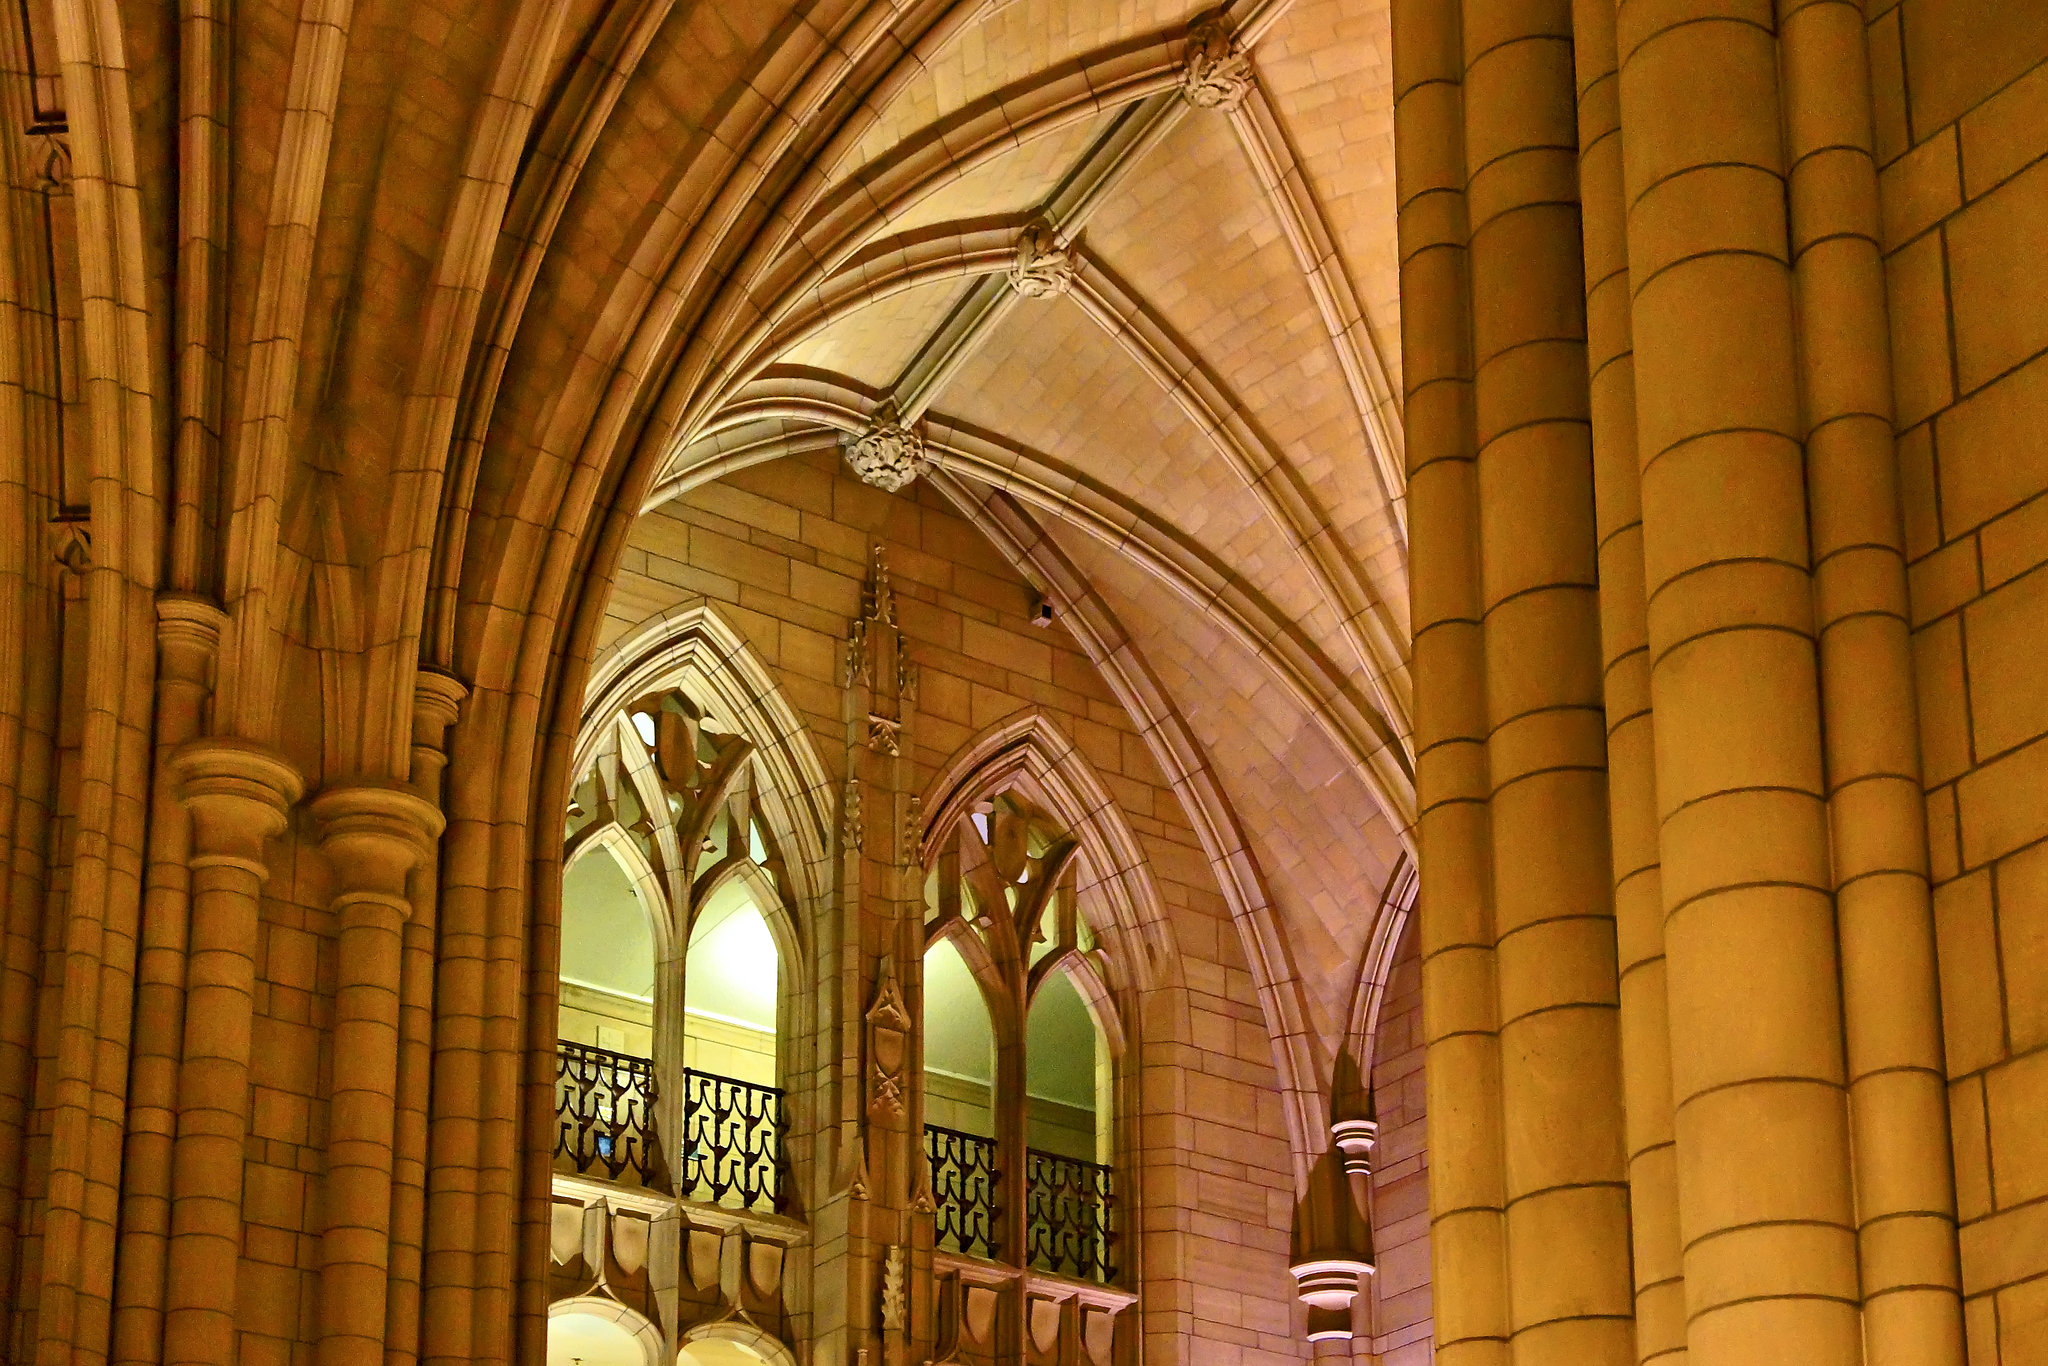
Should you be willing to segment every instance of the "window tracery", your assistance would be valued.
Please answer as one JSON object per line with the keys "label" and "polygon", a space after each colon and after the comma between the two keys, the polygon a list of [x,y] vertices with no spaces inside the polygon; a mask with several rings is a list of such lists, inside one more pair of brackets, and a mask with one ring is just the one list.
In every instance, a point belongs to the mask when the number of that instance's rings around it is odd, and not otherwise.
{"label": "window tracery", "polygon": [[[789,1116],[779,1055],[781,948],[773,929],[792,901],[778,847],[755,810],[753,747],[744,736],[719,731],[684,691],[669,688],[640,698],[607,719],[569,804],[565,828],[563,1039],[557,1071],[558,1164],[719,1204],[780,1211],[793,1196],[787,1151]],[[639,992],[632,981],[580,982],[569,969],[595,963],[595,975],[619,978],[633,936],[618,907],[603,908],[604,878],[583,876],[594,858],[619,868],[651,940],[651,978]]]}
{"label": "window tracery", "polygon": [[[1106,953],[1080,913],[1081,841],[1021,792],[1011,789],[974,805],[935,843],[926,880],[925,942],[928,965],[939,955],[956,954],[986,1006],[990,1061],[984,1132],[927,1120],[926,1142],[942,1247],[1077,1278],[1106,1281],[1116,1278],[1117,1202],[1114,1150],[1113,1059],[1098,1018],[1115,1010],[1102,970]],[[927,1063],[928,1112],[952,1079]],[[928,995],[927,1024],[934,1035],[962,1027],[958,1019],[934,1020]],[[927,1047],[946,1052],[946,1039],[936,1036]]]}

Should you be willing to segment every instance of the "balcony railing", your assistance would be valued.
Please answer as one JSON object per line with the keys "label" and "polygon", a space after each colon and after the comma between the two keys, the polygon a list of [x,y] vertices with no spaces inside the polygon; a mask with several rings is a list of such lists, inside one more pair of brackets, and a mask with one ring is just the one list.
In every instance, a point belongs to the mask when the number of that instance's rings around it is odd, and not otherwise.
{"label": "balcony railing", "polygon": [[1026,1158],[1027,1261],[1032,1268],[1104,1283],[1113,1280],[1117,1271],[1110,1257],[1115,1239],[1113,1173],[1106,1165],[1030,1150]]}
{"label": "balcony railing", "polygon": [[996,1143],[991,1139],[929,1123],[924,1132],[936,1213],[936,1240],[939,1247],[966,1255],[993,1258],[996,1253],[999,1215]]}
{"label": "balcony railing", "polygon": [[[737,1208],[782,1211],[791,1188],[786,1175],[786,1107],[782,1090],[686,1068],[684,1075],[682,1160],[670,1166],[681,1171],[683,1197]],[[556,1088],[558,1127],[555,1154],[577,1173],[655,1186],[661,1173],[661,1142],[654,1114],[659,1095],[655,1069],[648,1059],[564,1040],[559,1041]]]}
{"label": "balcony railing", "polygon": [[685,1070],[684,1196],[693,1199],[748,1209],[781,1211],[786,1206],[788,1185],[784,1167],[785,1099],[781,1090],[695,1070]]}
{"label": "balcony railing", "polygon": [[564,1040],[559,1043],[556,1086],[558,1125],[555,1155],[567,1159],[578,1173],[602,1173],[614,1181],[624,1180],[629,1171],[641,1185],[653,1184],[659,1164],[652,1111],[658,1096],[655,1074],[650,1060]]}

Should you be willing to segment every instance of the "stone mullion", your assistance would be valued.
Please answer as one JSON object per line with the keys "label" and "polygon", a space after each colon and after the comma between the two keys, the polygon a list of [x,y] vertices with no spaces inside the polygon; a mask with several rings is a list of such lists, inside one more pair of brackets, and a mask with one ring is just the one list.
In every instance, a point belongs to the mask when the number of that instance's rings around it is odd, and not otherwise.
{"label": "stone mullion", "polygon": [[1631,323],[1614,0],[1574,0],[1574,25],[1590,401],[1607,748],[1609,835],[1618,959],[1622,1090],[1629,1175],[1637,1360],[1674,1366],[1684,1357],[1686,1322],[1671,1084],[1661,873],[1658,854],[1654,722],[1651,702],[1633,344]]}
{"label": "stone mullion", "polygon": [[1424,1024],[1432,1153],[1429,1169],[1433,1282],[1458,1290],[1435,1301],[1437,1357],[1446,1366],[1504,1366],[1509,1332],[1487,776],[1467,255],[1460,15],[1454,0],[1397,0],[1393,16],[1401,287],[1410,528],[1415,543],[1436,547],[1410,563]]}
{"label": "stone mullion", "polygon": [[1819,698],[1779,116],[1777,45],[1773,31],[1710,0],[1624,0],[1617,18],[1646,570],[1678,1170],[1690,1360],[1704,1366],[1779,1360],[1843,1366],[1861,1359],[1857,1264]]}
{"label": "stone mullion", "polygon": [[263,859],[266,840],[281,833],[302,786],[300,777],[284,760],[252,744],[226,739],[199,739],[185,745],[174,758],[182,801],[192,819],[191,916],[183,1044],[179,1075],[163,1357],[165,1366],[218,1366],[238,1360],[237,1312],[260,899],[268,871]]}
{"label": "stone mullion", "polygon": [[1832,831],[1866,1353],[1873,1360],[1961,1366],[1964,1349],[1953,1169],[1918,737],[1900,493],[1892,429],[1890,352],[1872,134],[1873,106],[1862,7],[1846,0],[1780,0],[1780,45],[1814,578],[1829,815]]}
{"label": "stone mullion", "polygon": [[154,1363],[162,1360],[166,1258],[168,1248],[190,913],[191,821],[178,799],[171,759],[177,748],[201,733],[211,670],[225,615],[204,599],[168,594],[158,602],[160,667],[157,680],[156,775],[138,950],[134,1039],[121,1193],[120,1278],[117,1283],[110,1357],[119,1363]]}
{"label": "stone mullion", "polygon": [[1464,0],[1464,100],[1488,776],[1511,1357],[1520,1366],[1634,1362],[1626,1179],[1600,666],[1572,47],[1567,12],[1510,0]]}

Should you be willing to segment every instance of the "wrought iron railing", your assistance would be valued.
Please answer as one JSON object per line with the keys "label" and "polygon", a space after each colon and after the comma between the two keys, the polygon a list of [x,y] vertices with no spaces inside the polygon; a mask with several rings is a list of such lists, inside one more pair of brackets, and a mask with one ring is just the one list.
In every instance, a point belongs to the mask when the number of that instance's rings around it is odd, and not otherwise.
{"label": "wrought iron railing", "polygon": [[966,1255],[994,1258],[996,1252],[999,1220],[997,1146],[992,1139],[936,1125],[926,1125],[925,1143],[930,1170],[932,1194],[936,1210],[936,1241],[940,1247]]}
{"label": "wrought iron railing", "polygon": [[1117,1275],[1111,1256],[1116,1236],[1112,1169],[1106,1165],[1030,1150],[1026,1157],[1027,1261],[1032,1268],[1106,1283]]}
{"label": "wrought iron railing", "polygon": [[569,1160],[578,1173],[604,1172],[611,1180],[622,1180],[629,1171],[643,1184],[653,1184],[658,1158],[653,1112],[658,1087],[650,1060],[564,1040],[559,1042],[556,1085],[558,1125],[555,1155]]}
{"label": "wrought iron railing", "polygon": [[785,1097],[781,1090],[691,1069],[685,1071],[684,1195],[688,1198],[749,1209],[782,1211],[788,1199],[784,1149]]}

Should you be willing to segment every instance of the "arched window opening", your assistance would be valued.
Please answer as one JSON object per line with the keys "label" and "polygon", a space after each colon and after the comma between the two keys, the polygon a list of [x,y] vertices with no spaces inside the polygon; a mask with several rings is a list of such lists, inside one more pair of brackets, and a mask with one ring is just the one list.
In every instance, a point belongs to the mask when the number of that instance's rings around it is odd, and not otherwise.
{"label": "arched window opening", "polygon": [[754,804],[762,774],[748,739],[725,731],[684,693],[672,689],[649,694],[596,720],[565,821],[557,1160],[565,1170],[643,1185],[726,1207],[781,1210],[794,1184],[785,1179],[787,1112],[780,1083],[779,1024],[786,1011],[784,945],[797,952],[786,867]]}
{"label": "arched window opening", "polygon": [[[926,1126],[941,1247],[1024,1263],[1040,1271],[1098,1281],[1114,1279],[1114,1058],[1094,1010],[1111,1009],[1100,973],[1105,954],[1081,914],[1082,863],[1079,840],[1019,791],[1008,791],[964,809],[934,844],[926,888]],[[978,1051],[972,1106],[963,1102],[966,1048],[956,1038],[977,1014],[961,1006],[969,996],[999,1011]],[[981,1190],[962,1181],[962,1151],[991,1166],[989,1209],[974,1204]],[[994,1229],[987,1252],[946,1234],[985,1222]]]}
{"label": "arched window opening", "polygon": [[685,970],[684,1046],[686,1067],[760,1085],[777,1083],[776,1059],[779,958],[773,936],[746,883],[734,878],[721,885],[698,912],[692,926]]}
{"label": "arched window opening", "polygon": [[1107,1060],[1095,1025],[1081,994],[1064,972],[1048,976],[1033,998],[1026,1031],[1027,1138],[1031,1149],[1095,1163],[1106,1159],[1106,1134],[1097,1124],[1102,1063]]}
{"label": "arched window opening", "polygon": [[546,1366],[647,1366],[648,1353],[640,1338],[617,1318],[589,1312],[566,1312],[551,1315],[548,1321]]}
{"label": "arched window opening", "polygon": [[953,944],[941,939],[925,952],[925,1032],[926,1120],[984,1137],[994,1136],[993,1094],[995,1047],[992,1027],[980,986]]}
{"label": "arched window opening", "polygon": [[784,1199],[785,1096],[778,1083],[777,1028],[782,973],[775,939],[755,899],[750,879],[730,876],[708,895],[693,921],[684,972],[683,1064],[686,1089],[683,1188],[687,1197],[740,1208],[780,1208]]}
{"label": "arched window opening", "polygon": [[561,937],[561,1038],[641,1058],[652,1058],[654,1011],[655,948],[649,912],[629,874],[609,851],[599,848],[571,864],[564,876]]}
{"label": "arched window opening", "polygon": [[722,1338],[704,1337],[685,1342],[678,1351],[678,1366],[769,1366],[768,1359],[745,1344]]}
{"label": "arched window opening", "polygon": [[1108,1052],[1086,1001],[1067,972],[1057,970],[1042,981],[1030,1004],[1025,1038],[1026,1078],[1026,1250],[1029,1263],[1038,1269],[1090,1279],[1109,1280],[1113,1176],[1110,1148],[1111,1078]]}
{"label": "arched window opening", "polygon": [[970,1255],[993,1257],[997,1246],[997,1162],[995,1088],[997,1054],[993,1027],[981,986],[953,943],[942,937],[931,944],[924,956],[924,1074],[925,1138],[937,1213],[937,1241],[941,1247]]}

